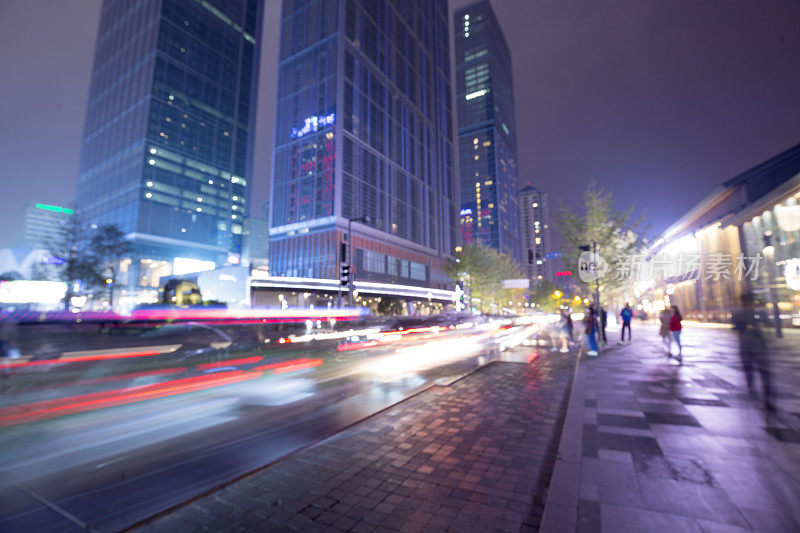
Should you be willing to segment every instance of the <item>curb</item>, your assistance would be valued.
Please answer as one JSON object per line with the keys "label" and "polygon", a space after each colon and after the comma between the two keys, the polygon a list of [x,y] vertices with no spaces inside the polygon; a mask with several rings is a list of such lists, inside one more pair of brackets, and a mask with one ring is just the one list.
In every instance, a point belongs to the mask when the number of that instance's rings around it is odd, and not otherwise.
{"label": "curb", "polygon": [[577,385],[582,377],[584,335],[580,341],[573,377],[570,385],[570,394],[552,475],[546,497],[539,532],[575,532],[577,527],[578,505],[580,490],[580,467],[582,452],[582,442],[583,424],[581,407],[584,400],[584,389]]}

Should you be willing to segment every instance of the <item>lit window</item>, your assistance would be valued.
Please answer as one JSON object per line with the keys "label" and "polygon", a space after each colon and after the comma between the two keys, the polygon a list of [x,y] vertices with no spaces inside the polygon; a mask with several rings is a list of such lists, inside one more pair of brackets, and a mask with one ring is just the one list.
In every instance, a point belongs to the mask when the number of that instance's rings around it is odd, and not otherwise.
{"label": "lit window", "polygon": [[214,181],[210,179],[209,178],[208,183],[209,185],[213,185],[214,183]]}
{"label": "lit window", "polygon": [[532,207],[536,208],[537,206],[538,208],[538,203],[534,202],[532,205]]}
{"label": "lit window", "polygon": [[465,14],[464,16],[464,20],[469,20],[469,14]]}
{"label": "lit window", "polygon": [[541,242],[541,238],[536,237],[538,238],[535,239],[535,243],[538,244],[542,243]]}
{"label": "lit window", "polygon": [[473,140],[473,144],[478,144],[478,138],[474,138]]}
{"label": "lit window", "polygon": [[147,187],[153,187],[153,185],[154,185],[152,181],[148,181],[146,184]]}
{"label": "lit window", "polygon": [[152,198],[152,193],[149,192],[145,194],[146,198]]}
{"label": "lit window", "polygon": [[200,207],[199,207],[195,210],[198,212],[202,212],[202,208]]}
{"label": "lit window", "polygon": [[235,214],[230,217],[235,220],[238,219],[237,214],[236,216]]}
{"label": "lit window", "polygon": [[479,155],[476,154],[474,157],[474,160],[479,160]]}
{"label": "lit window", "polygon": [[235,195],[231,198],[235,201],[239,200],[239,197],[236,195]]}
{"label": "lit window", "polygon": [[150,148],[149,152],[151,153],[149,154],[155,154],[157,153],[157,149],[155,148]]}
{"label": "lit window", "polygon": [[203,203],[201,202],[203,202],[203,198],[199,197],[197,197],[197,202]]}
{"label": "lit window", "polygon": [[232,208],[234,210],[238,210],[238,206],[237,205],[233,205]]}
{"label": "lit window", "polygon": [[187,231],[186,228],[181,228],[181,232],[184,233]]}
{"label": "lit window", "polygon": [[151,165],[154,165],[155,164],[155,160],[153,159],[151,159],[147,162]]}

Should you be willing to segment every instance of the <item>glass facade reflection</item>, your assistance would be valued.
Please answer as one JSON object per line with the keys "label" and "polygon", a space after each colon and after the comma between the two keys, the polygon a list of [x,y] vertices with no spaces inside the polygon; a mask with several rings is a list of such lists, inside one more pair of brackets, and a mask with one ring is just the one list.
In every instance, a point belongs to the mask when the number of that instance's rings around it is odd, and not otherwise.
{"label": "glass facade reflection", "polygon": [[458,117],[458,139],[461,228],[461,237],[464,242],[478,241],[510,255],[517,261],[523,260],[519,237],[520,225],[519,220],[517,160],[511,56],[508,46],[489,2],[485,0],[455,12],[455,39]]}
{"label": "glass facade reflection", "polygon": [[[229,252],[240,253],[244,218],[248,209],[251,145],[253,137],[254,89],[257,79],[261,0],[150,0],[137,2],[106,0],[102,7],[80,163],[76,204],[87,221],[94,224],[117,224],[134,240],[135,254],[158,263],[160,276],[164,274],[163,262],[169,263],[177,256],[224,262]],[[132,262],[141,286],[153,286],[153,270],[137,260]]]}
{"label": "glass facade reflection", "polygon": [[336,279],[342,243],[346,241],[348,220],[362,220],[353,224],[352,272],[360,280],[445,288],[449,284],[442,265],[455,244],[456,205],[454,184],[447,5],[444,0],[311,0],[283,2],[274,156],[270,203],[270,270],[273,275]]}

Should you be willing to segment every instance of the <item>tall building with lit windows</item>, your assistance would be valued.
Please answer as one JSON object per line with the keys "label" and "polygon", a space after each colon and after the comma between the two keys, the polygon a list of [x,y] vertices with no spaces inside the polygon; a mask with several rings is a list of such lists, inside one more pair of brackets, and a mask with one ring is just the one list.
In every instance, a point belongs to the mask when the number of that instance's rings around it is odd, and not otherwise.
{"label": "tall building with lit windows", "polygon": [[459,219],[462,239],[466,243],[477,241],[508,254],[518,261],[522,259],[521,242],[519,236],[519,222],[517,160],[511,54],[494,13],[488,0],[482,0],[455,12],[455,44],[457,96],[459,178],[461,206]]}
{"label": "tall building with lit windows", "polygon": [[248,203],[259,49],[260,20],[264,0],[104,0],[101,12],[79,168],[76,204],[80,216],[92,225],[117,224],[133,243],[134,255],[124,266],[123,282],[130,287],[157,287],[162,276],[238,261]]}
{"label": "tall building with lit windows", "polygon": [[531,287],[542,281],[552,281],[551,250],[549,219],[549,211],[547,195],[537,188],[533,187],[528,184],[520,190],[519,201],[521,210],[522,226],[523,264],[526,277],[530,280]]}
{"label": "tall building with lit windows", "polygon": [[269,265],[271,275],[331,279],[338,278],[338,264],[350,221],[352,229],[351,270],[358,281],[447,289],[449,281],[442,267],[456,244],[457,209],[454,171],[447,1],[439,0],[306,0],[284,3],[282,12],[273,169],[271,184]]}

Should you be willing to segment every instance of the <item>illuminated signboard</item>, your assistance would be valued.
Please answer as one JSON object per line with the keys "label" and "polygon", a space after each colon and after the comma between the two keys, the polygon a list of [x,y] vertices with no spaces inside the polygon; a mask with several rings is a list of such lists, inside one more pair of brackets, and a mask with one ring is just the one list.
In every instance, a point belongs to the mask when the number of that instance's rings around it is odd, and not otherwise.
{"label": "illuminated signboard", "polygon": [[569,271],[559,271],[561,272],[556,272],[556,276],[571,276],[573,272]]}
{"label": "illuminated signboard", "polygon": [[44,204],[40,203],[36,203],[35,206],[36,208],[44,210],[72,215],[75,212],[71,209],[58,206]]}
{"label": "illuminated signboard", "polygon": [[471,215],[472,215],[473,212],[471,208],[460,209],[460,216]]}
{"label": "illuminated signboard", "polygon": [[292,138],[299,138],[311,132],[316,132],[318,129],[335,124],[335,114],[332,113],[327,115],[313,116],[304,119],[304,125],[300,128],[292,128],[291,135]]}

